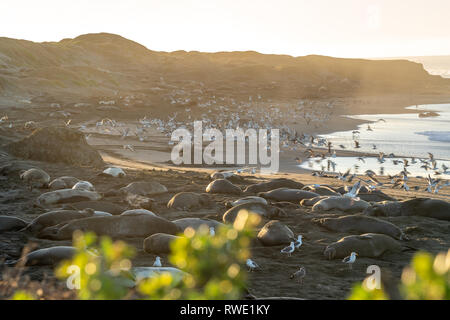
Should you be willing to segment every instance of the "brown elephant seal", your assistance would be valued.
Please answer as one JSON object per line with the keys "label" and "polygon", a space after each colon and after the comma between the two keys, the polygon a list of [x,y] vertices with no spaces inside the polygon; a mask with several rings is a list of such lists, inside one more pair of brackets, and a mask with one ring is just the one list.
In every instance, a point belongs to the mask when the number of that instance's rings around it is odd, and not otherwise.
{"label": "brown elephant seal", "polygon": [[73,188],[74,185],[79,182],[79,179],[69,176],[63,176],[55,179],[51,181],[49,185],[49,189],[56,190]]}
{"label": "brown elephant seal", "polygon": [[235,174],[233,171],[217,171],[212,173],[211,172],[210,178],[214,180],[219,179],[227,179],[236,175]]}
{"label": "brown elephant seal", "polygon": [[113,215],[119,215],[123,212],[125,211],[125,207],[122,206],[117,204],[105,201],[81,201],[79,202],[67,204],[63,206],[64,209],[81,210],[88,208],[94,209],[96,211],[100,211],[107,212]]}
{"label": "brown elephant seal", "polygon": [[71,188],[74,190],[82,190],[91,191],[95,191],[95,189],[93,185],[88,181],[79,181]]}
{"label": "brown elephant seal", "polygon": [[71,221],[59,228],[57,226],[44,229],[37,235],[41,238],[47,238],[57,240],[67,240],[72,239],[72,235],[75,230],[87,231],[91,231],[99,235],[104,235],[116,238],[144,238],[156,233],[177,234],[180,230],[175,224],[163,218],[150,215],[138,215],[134,216],[118,216],[96,217],[90,217]]}
{"label": "brown elephant seal", "polygon": [[275,201],[279,202],[284,201],[290,202],[297,203],[304,199],[310,199],[319,196],[318,194],[313,192],[296,189],[280,188],[273,190],[272,191],[258,193],[258,196],[262,197],[266,199]]}
{"label": "brown elephant seal", "polygon": [[49,265],[54,266],[61,262],[61,261],[71,259],[76,252],[76,248],[69,246],[55,246],[50,248],[39,249],[29,253],[25,256],[20,259],[13,262],[6,264],[9,265],[22,264],[26,266],[38,266]]}
{"label": "brown elephant seal", "polygon": [[151,211],[144,209],[129,209],[131,210],[127,210],[122,213],[121,212],[121,216],[129,216],[146,215],[157,216],[156,214]]}
{"label": "brown elephant seal", "polygon": [[188,211],[192,209],[200,208],[206,205],[210,202],[210,197],[206,194],[200,194],[192,192],[180,192],[175,195],[171,198],[167,204],[167,208],[172,208],[174,209]]}
{"label": "brown elephant seal", "polygon": [[450,203],[442,200],[426,198],[418,198],[399,202],[386,202],[374,204],[371,206],[365,209],[363,213],[370,216],[417,216],[428,217],[437,219],[450,221]]}
{"label": "brown elephant seal", "polygon": [[309,185],[304,187],[303,186],[302,190],[310,191],[318,194],[321,196],[340,196],[340,193],[337,192],[333,189],[327,186],[319,186],[313,185]]}
{"label": "brown elephant seal", "polygon": [[24,180],[28,185],[31,188],[47,188],[50,181],[50,176],[46,172],[41,169],[35,168],[31,168],[20,174],[20,179]]}
{"label": "brown elephant seal", "polygon": [[226,207],[230,208],[244,203],[257,203],[268,204],[266,199],[256,196],[247,196],[249,197],[245,197],[232,202],[228,202],[226,203]]}
{"label": "brown elephant seal", "polygon": [[38,206],[42,206],[51,205],[59,203],[64,203],[82,201],[89,200],[93,201],[101,199],[101,195],[96,192],[82,190],[64,189],[52,191],[42,194],[37,198],[36,203]]}
{"label": "brown elephant seal", "polygon": [[270,181],[251,185],[247,187],[244,191],[245,194],[252,193],[266,192],[272,190],[280,188],[298,189],[302,189],[305,185],[301,183],[296,181],[284,178],[277,178],[279,179],[274,179]]}
{"label": "brown elephant seal", "polygon": [[206,192],[209,193],[230,194],[234,194],[239,195],[243,192],[242,191],[239,187],[233,184],[229,181],[225,179],[217,179],[208,184],[206,188]]}
{"label": "brown elephant seal", "polygon": [[122,168],[116,167],[108,167],[110,168],[106,168],[103,172],[98,175],[102,176],[113,177],[117,178],[121,178],[126,176],[126,174]]}
{"label": "brown elephant seal", "polygon": [[338,241],[328,245],[324,251],[324,254],[329,260],[334,259],[341,259],[349,256],[352,252],[356,252],[361,257],[376,258],[387,252],[397,252],[403,249],[402,245],[396,240],[389,236],[382,234],[369,233],[361,235],[353,235],[344,237]]}
{"label": "brown elephant seal", "polygon": [[281,202],[276,202],[272,203],[272,205],[287,211],[293,210],[297,210],[301,208],[300,205],[291,202],[283,201]]}
{"label": "brown elephant seal", "polygon": [[73,220],[85,218],[95,216],[104,216],[104,214],[97,215],[93,209],[88,208],[80,211],[72,210],[57,210],[44,213],[40,215],[30,222],[22,231],[36,233],[48,227],[57,225],[61,223]]}
{"label": "brown elephant seal", "polygon": [[125,187],[119,189],[119,193],[120,192],[124,194],[130,194],[144,196],[160,195],[168,192],[167,188],[163,185],[155,181],[141,181],[139,182],[133,182],[129,184]]}
{"label": "brown elephant seal", "polygon": [[304,199],[300,201],[300,205],[303,206],[313,206],[318,202],[324,199],[328,198],[328,196],[320,196],[309,199]]}
{"label": "brown elephant seal", "polygon": [[145,252],[154,254],[169,253],[170,253],[171,249],[170,246],[171,242],[181,237],[177,236],[163,233],[157,233],[145,238],[143,245],[143,248]]}
{"label": "brown elephant seal", "polygon": [[312,208],[312,212],[334,210],[336,209],[345,212],[352,213],[361,212],[371,205],[363,200],[358,200],[351,198],[343,196],[336,197],[332,196],[333,197],[328,197],[317,202]]}
{"label": "brown elephant seal", "polygon": [[260,203],[245,203],[234,207],[228,210],[224,213],[222,218],[224,222],[232,224],[235,220],[240,210],[246,210],[252,213],[257,214],[265,218],[270,219],[277,217],[281,217],[286,216],[286,213],[281,209],[274,206],[264,204]]}
{"label": "brown elephant seal", "polygon": [[265,224],[258,234],[257,239],[265,246],[276,246],[280,245],[289,244],[296,239],[295,238],[294,234],[290,228],[280,222],[281,221],[273,220]]}
{"label": "brown elephant seal", "polygon": [[13,231],[21,230],[22,229],[28,225],[29,224],[25,221],[19,218],[11,216],[6,216],[2,215],[1,217],[0,215],[0,232]]}
{"label": "brown elephant seal", "polygon": [[209,227],[209,228],[213,227],[215,230],[221,226],[223,226],[223,223],[214,220],[203,218],[205,219],[197,218],[181,218],[183,219],[179,219],[172,221],[172,222],[179,227],[182,232],[187,228],[190,227],[194,229],[195,230],[199,230],[200,226],[205,225]]}
{"label": "brown elephant seal", "polygon": [[312,221],[317,223],[321,226],[329,230],[340,232],[358,232],[359,234],[368,233],[373,233],[384,234],[400,240],[407,240],[407,238],[402,231],[402,230],[390,222],[362,215],[350,215],[337,218],[332,218],[312,219]]}

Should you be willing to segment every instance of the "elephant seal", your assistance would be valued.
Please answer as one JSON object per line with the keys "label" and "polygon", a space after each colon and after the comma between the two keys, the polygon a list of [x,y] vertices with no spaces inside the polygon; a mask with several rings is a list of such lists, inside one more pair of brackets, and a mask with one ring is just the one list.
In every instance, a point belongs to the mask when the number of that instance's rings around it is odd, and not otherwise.
{"label": "elephant seal", "polygon": [[49,189],[54,190],[67,189],[69,188],[66,183],[62,180],[58,178],[51,181],[48,186]]}
{"label": "elephant seal", "polygon": [[157,277],[164,273],[170,273],[176,283],[182,280],[182,279],[187,273],[179,269],[172,267],[135,267],[131,269],[135,279],[135,283],[138,283],[143,280],[146,279]]}
{"label": "elephant seal", "polygon": [[337,218],[332,218],[312,219],[312,221],[329,230],[340,232],[358,232],[359,234],[368,233],[372,233],[385,234],[399,240],[407,240],[407,238],[402,231],[402,230],[390,222],[362,215],[350,215]]}
{"label": "elephant seal", "polygon": [[44,213],[40,215],[30,222],[23,230],[23,231],[32,233],[36,233],[48,227],[57,225],[64,222],[79,219],[85,218],[93,216],[97,216],[93,209],[88,208],[81,211],[71,210],[57,210]]}
{"label": "elephant seal", "polygon": [[302,189],[305,185],[301,183],[296,181],[284,178],[277,178],[279,179],[274,179],[270,181],[251,185],[247,187],[244,191],[245,194],[252,193],[266,192],[272,190],[279,188]]}
{"label": "elephant seal", "polygon": [[284,201],[290,202],[297,203],[304,199],[310,199],[319,196],[318,194],[313,192],[296,189],[280,188],[273,190],[272,191],[258,193],[258,196],[262,197],[266,199],[275,201],[279,202]]}
{"label": "elephant seal", "polygon": [[91,191],[95,191],[95,189],[93,185],[88,181],[79,181],[71,188],[74,190],[82,190]]}
{"label": "elephant seal", "polygon": [[264,204],[260,203],[245,203],[236,206],[228,210],[224,213],[222,218],[224,222],[232,224],[235,220],[240,210],[246,210],[250,212],[254,213],[266,218],[270,219],[278,217],[286,216],[286,213],[281,209],[274,206]]}
{"label": "elephant seal", "polygon": [[232,202],[227,202],[226,205],[228,208],[232,207],[245,203],[257,203],[268,204],[266,199],[262,198],[263,197],[251,196],[247,196],[249,197],[245,197]]}
{"label": "elephant seal", "polygon": [[318,194],[321,196],[340,196],[340,194],[331,188],[327,186],[321,186],[309,185],[304,187],[303,186],[302,190],[310,191]]}
{"label": "elephant seal", "polygon": [[176,194],[171,198],[167,204],[167,208],[172,208],[174,209],[187,211],[193,209],[199,208],[209,203],[210,201],[209,195],[205,194],[200,194],[192,192],[181,192]]}
{"label": "elephant seal", "polygon": [[257,239],[265,246],[275,246],[287,244],[290,244],[290,242],[295,240],[294,234],[290,228],[280,222],[281,221],[273,220],[265,224],[258,234]]}
{"label": "elephant seal", "polygon": [[55,179],[51,181],[49,185],[49,189],[56,190],[64,189],[68,189],[73,188],[74,185],[79,182],[79,179],[69,176],[64,176]]}
{"label": "elephant seal", "polygon": [[122,206],[117,204],[105,201],[81,201],[79,202],[67,204],[63,206],[64,209],[81,210],[88,208],[94,209],[96,211],[100,211],[107,212],[113,215],[120,215],[124,210],[125,212],[125,207]]}
{"label": "elephant seal", "polygon": [[219,179],[226,179],[235,176],[235,173],[231,171],[217,171],[212,173],[211,172],[210,178],[214,180]]}
{"label": "elephant seal", "polygon": [[309,199],[304,199],[300,201],[300,205],[303,206],[313,206],[318,202],[324,199],[328,198],[328,196],[320,196]]}
{"label": "elephant seal", "polygon": [[235,194],[239,195],[243,192],[242,191],[239,187],[233,184],[229,181],[225,179],[217,179],[209,183],[209,184],[206,188],[206,192],[209,193]]}
{"label": "elephant seal", "polygon": [[156,216],[154,217],[158,216],[157,215],[151,211],[144,209],[130,209],[132,210],[127,210],[120,214],[122,216],[129,216],[146,215]]}
{"label": "elephant seal", "polygon": [[124,173],[123,169],[116,167],[110,167],[106,169],[99,175],[106,176],[117,177],[121,178],[126,176],[125,171]]}
{"label": "elephant seal", "polygon": [[40,169],[36,168],[31,168],[20,174],[20,179],[24,180],[30,187],[31,188],[47,188],[50,181],[50,176],[44,171]]}
{"label": "elephant seal", "polygon": [[0,232],[13,231],[21,230],[22,229],[28,225],[29,224],[25,221],[19,218],[11,216],[6,216],[2,215],[1,217],[0,215]]}
{"label": "elephant seal", "polygon": [[47,238],[57,240],[67,240],[72,239],[72,235],[75,230],[88,231],[92,231],[99,235],[104,235],[116,238],[124,238],[129,237],[140,238],[144,238],[156,233],[176,234],[181,230],[173,223],[160,217],[144,214],[146,215],[125,216],[90,217],[71,221],[59,228],[57,226],[44,229],[37,235],[41,238]]}
{"label": "elephant seal", "polygon": [[172,222],[179,227],[182,232],[187,228],[190,227],[196,230],[198,230],[201,225],[205,225],[209,227],[213,227],[215,230],[221,226],[223,226],[224,225],[220,222],[213,220],[209,219],[191,218],[181,218],[183,219],[179,219],[172,221]]}
{"label": "elephant seal", "polygon": [[173,235],[162,233],[157,233],[148,237],[144,240],[143,247],[144,251],[148,253],[157,254],[166,253],[170,253],[171,250],[170,245],[171,242],[181,237]]}
{"label": "elephant seal", "polygon": [[418,198],[399,202],[385,202],[373,205],[365,209],[363,213],[370,216],[417,216],[428,217],[437,219],[450,221],[450,203],[442,200],[426,198]]}
{"label": "elephant seal", "polygon": [[9,265],[14,265],[18,263],[27,266],[38,266],[49,265],[54,266],[61,262],[61,261],[71,259],[76,252],[76,248],[69,246],[55,246],[50,248],[39,249],[29,253],[25,256],[14,262],[6,264]]}
{"label": "elephant seal", "polygon": [[358,200],[351,198],[343,196],[336,197],[332,196],[321,200],[316,203],[312,208],[312,212],[323,211],[327,211],[337,209],[341,211],[352,213],[361,212],[371,205],[363,200]]}
{"label": "elephant seal", "polygon": [[86,200],[100,200],[102,196],[98,193],[89,191],[81,190],[65,189],[57,190],[48,192],[41,195],[37,198],[36,203],[39,206],[43,206],[55,204],[60,203],[74,202]]}
{"label": "elephant seal", "polygon": [[133,182],[129,184],[125,187],[118,189],[121,193],[130,195],[130,194],[134,195],[147,196],[158,195],[163,194],[168,192],[167,188],[163,185],[155,181],[142,181],[138,182]]}
{"label": "elephant seal", "polygon": [[391,237],[383,234],[368,233],[361,235],[353,235],[344,237],[338,241],[328,245],[324,251],[324,254],[329,260],[334,259],[340,259],[349,256],[352,252],[356,252],[361,257],[377,258],[386,252],[390,252],[401,251],[403,248],[401,244]]}

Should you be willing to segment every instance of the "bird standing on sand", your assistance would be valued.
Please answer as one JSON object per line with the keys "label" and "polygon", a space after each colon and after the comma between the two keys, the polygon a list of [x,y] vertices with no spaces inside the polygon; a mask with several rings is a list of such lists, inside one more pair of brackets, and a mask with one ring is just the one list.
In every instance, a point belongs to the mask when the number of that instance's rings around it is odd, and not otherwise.
{"label": "bird standing on sand", "polygon": [[346,257],[342,260],[343,263],[347,263],[348,264],[350,269],[352,269],[352,266],[355,261],[356,261],[356,257],[358,254],[354,252],[351,252],[351,255]]}
{"label": "bird standing on sand", "polygon": [[292,252],[294,252],[295,248],[295,243],[296,242],[292,241],[289,246],[284,248],[279,252],[284,253],[285,253],[289,256],[291,256]]}
{"label": "bird standing on sand", "polygon": [[295,244],[295,249],[299,249],[302,245],[302,235],[298,235],[297,241],[296,239],[294,246]]}
{"label": "bird standing on sand", "polygon": [[303,279],[306,275],[306,269],[304,267],[300,267],[300,269],[292,274],[291,273],[290,279],[296,279],[299,284],[301,284],[303,283]]}
{"label": "bird standing on sand", "polygon": [[213,236],[215,236],[215,231],[214,227],[210,227],[209,232],[210,230],[210,235]]}
{"label": "bird standing on sand", "polygon": [[155,267],[162,267],[161,258],[158,256],[157,256],[153,265]]}
{"label": "bird standing on sand", "polygon": [[259,265],[256,264],[253,260],[249,259],[247,259],[246,264],[249,269],[249,271],[254,271],[252,270],[260,268]]}

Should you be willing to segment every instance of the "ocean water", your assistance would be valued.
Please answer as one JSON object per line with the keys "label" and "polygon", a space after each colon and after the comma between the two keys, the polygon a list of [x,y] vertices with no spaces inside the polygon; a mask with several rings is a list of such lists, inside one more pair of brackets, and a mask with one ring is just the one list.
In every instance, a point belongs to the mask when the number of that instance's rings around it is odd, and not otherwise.
{"label": "ocean water", "polygon": [[[422,105],[408,107],[407,109],[417,110],[418,113],[400,114],[387,114],[365,115],[350,116],[348,117],[374,122],[369,124],[373,131],[367,131],[368,125],[364,124],[358,127],[359,134],[353,135],[352,131],[343,131],[321,136],[332,142],[337,149],[340,144],[345,146],[348,150],[353,150],[377,154],[380,152],[387,154],[393,153],[397,156],[402,157],[428,158],[428,151],[434,154],[435,159],[450,160],[450,103],[446,104]],[[419,112],[436,111],[440,116],[424,118],[419,117]],[[354,149],[354,140],[359,140],[361,149]],[[376,145],[377,149],[373,151],[373,145]],[[384,118],[385,122],[377,121]]]}
{"label": "ocean water", "polygon": [[[372,123],[360,125],[357,130],[360,133],[352,134],[353,130],[337,132],[320,136],[331,141],[336,149],[340,149],[339,145],[343,145],[349,150],[372,153],[377,156],[380,151],[387,155],[392,153],[396,156],[392,159],[388,158],[383,164],[379,163],[376,158],[365,158],[366,163],[361,162],[355,157],[337,157],[332,159],[336,164],[336,172],[344,172],[351,167],[353,172],[363,172],[369,168],[382,175],[399,173],[403,168],[402,164],[395,165],[392,160],[401,160],[401,158],[409,158],[410,164],[408,170],[412,176],[436,176],[432,171],[421,168],[423,164],[417,159],[417,164],[411,164],[411,157],[423,159],[428,159],[428,152],[432,153],[437,161],[437,166],[442,172],[442,163],[450,168],[450,103],[446,104],[439,104],[412,106],[407,108],[417,111],[417,113],[401,114],[383,114],[348,116],[357,119],[366,120]],[[327,169],[327,161],[320,162],[310,159],[299,166],[306,169],[320,170],[325,166],[325,171],[334,171]],[[440,116],[423,118],[419,117],[419,112],[436,111]],[[450,172],[440,175],[441,178],[450,179]],[[354,139],[359,141],[361,148],[355,149]],[[367,131],[369,125],[373,131]],[[377,150],[372,149],[374,144]]]}

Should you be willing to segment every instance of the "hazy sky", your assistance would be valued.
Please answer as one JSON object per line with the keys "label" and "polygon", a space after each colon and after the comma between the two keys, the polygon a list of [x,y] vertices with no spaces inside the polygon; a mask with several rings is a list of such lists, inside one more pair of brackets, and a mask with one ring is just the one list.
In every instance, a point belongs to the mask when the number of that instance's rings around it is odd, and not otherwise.
{"label": "hazy sky", "polygon": [[213,51],[253,50],[265,53],[282,53],[298,56],[309,54],[319,54],[342,57],[384,57],[450,54],[450,0],[158,0],[76,0],[17,0],[11,1],[1,0],[0,36],[38,41],[56,41],[86,33],[101,32],[116,33],[140,43],[153,50],[164,51],[184,50]]}

